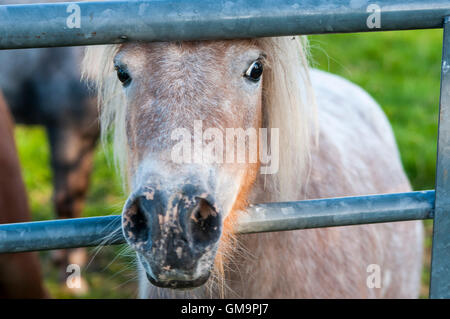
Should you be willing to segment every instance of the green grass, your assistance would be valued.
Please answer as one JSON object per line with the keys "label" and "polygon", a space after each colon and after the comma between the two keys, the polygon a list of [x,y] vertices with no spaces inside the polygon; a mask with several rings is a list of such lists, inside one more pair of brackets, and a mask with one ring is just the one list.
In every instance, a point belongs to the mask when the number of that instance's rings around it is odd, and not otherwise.
{"label": "green grass", "polygon": [[[428,30],[426,31],[388,32],[367,34],[321,35],[310,37],[311,50],[315,66],[340,75],[362,86],[379,102],[391,121],[399,146],[404,166],[415,190],[434,188],[438,110],[442,30]],[[51,173],[49,169],[49,150],[44,131],[37,127],[17,127],[16,132],[18,146],[34,220],[38,220],[54,218],[51,200]],[[91,287],[90,292],[82,297],[129,298],[136,297],[136,285],[131,257],[126,255],[115,258],[120,251],[121,247],[108,247],[101,250],[94,258],[94,249],[89,249],[92,260],[90,266],[81,273]],[[113,214],[119,214],[124,199],[119,180],[103,151],[99,148],[95,157],[94,172],[84,214],[86,216]],[[41,253],[47,286],[54,297],[68,298],[73,297],[58,284],[58,271],[50,262],[50,253]],[[431,222],[426,222],[427,239],[422,295],[426,297],[429,278],[429,255],[431,243]]]}

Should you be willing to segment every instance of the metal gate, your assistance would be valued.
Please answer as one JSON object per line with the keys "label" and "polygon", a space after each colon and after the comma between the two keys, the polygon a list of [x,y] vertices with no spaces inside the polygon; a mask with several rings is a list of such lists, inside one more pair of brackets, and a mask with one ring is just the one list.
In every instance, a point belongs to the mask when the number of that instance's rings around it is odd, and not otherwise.
{"label": "metal gate", "polygon": [[[238,233],[251,233],[411,220],[434,219],[430,293],[430,298],[450,298],[450,44],[450,0],[381,0],[377,1],[355,0],[258,0],[221,1],[211,0],[178,0],[144,1],[113,1],[41,4],[27,5],[0,5],[0,49],[10,49],[99,44],[114,44],[129,41],[155,41],[225,39],[278,36],[304,34],[338,33],[443,28],[444,32],[441,77],[440,109],[435,191],[412,192],[404,193],[262,204],[251,206],[249,214],[239,221]],[[0,225],[0,253],[31,251],[125,243],[120,228],[120,216],[111,216]]]}

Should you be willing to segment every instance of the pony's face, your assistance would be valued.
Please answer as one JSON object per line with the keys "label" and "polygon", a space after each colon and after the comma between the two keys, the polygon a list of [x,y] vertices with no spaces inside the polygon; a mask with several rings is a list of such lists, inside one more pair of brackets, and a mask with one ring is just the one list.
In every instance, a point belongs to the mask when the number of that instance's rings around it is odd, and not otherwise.
{"label": "pony's face", "polygon": [[[253,40],[234,40],[166,43],[131,43],[122,46],[114,58],[114,64],[126,98],[126,126],[128,177],[132,191],[123,211],[123,231],[128,243],[134,248],[150,282],[157,286],[175,288],[189,288],[201,285],[207,281],[219,248],[230,229],[233,214],[244,206],[247,194],[256,176],[259,166],[258,161],[249,163],[250,154],[244,163],[238,163],[235,156],[231,159],[226,129],[257,129],[261,127],[262,73],[265,55]],[[238,153],[232,137],[234,156]],[[245,145],[252,149],[251,142],[249,138]]]}

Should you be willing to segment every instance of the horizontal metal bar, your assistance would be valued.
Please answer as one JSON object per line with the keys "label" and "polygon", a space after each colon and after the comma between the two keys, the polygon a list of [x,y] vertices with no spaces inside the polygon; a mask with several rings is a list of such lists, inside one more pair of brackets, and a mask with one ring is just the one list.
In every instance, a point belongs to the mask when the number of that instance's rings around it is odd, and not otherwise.
{"label": "horizontal metal bar", "polygon": [[423,191],[421,192],[413,192],[365,196],[334,198],[288,202],[269,203],[256,205],[250,208],[250,213],[242,217],[237,228],[238,233],[253,233],[315,228],[353,225],[411,220],[432,219],[434,214],[434,191]]}
{"label": "horizontal metal bar", "polygon": [[[237,228],[238,233],[252,233],[350,225],[426,219],[433,219],[434,209],[435,191],[430,191],[404,193],[309,200],[294,202],[267,203],[250,206],[248,214],[243,215],[239,221]],[[124,243],[125,241],[122,235],[120,215],[112,216],[70,219],[0,225],[0,253],[15,252],[94,246]]]}
{"label": "horizontal metal bar", "polygon": [[110,216],[83,218],[65,219],[0,225],[0,253],[11,252],[19,252],[32,251],[95,246],[106,244],[119,244],[125,242],[121,231],[121,222],[120,215]]}
{"label": "horizontal metal bar", "polygon": [[161,41],[247,38],[307,34],[378,31],[438,28],[442,28],[445,15],[450,15],[450,0],[380,0],[376,1],[320,0],[244,0],[236,1],[194,0],[186,1],[174,0],[144,1],[114,1],[40,4],[26,5],[0,5],[0,49],[4,49],[121,43],[127,41]]}

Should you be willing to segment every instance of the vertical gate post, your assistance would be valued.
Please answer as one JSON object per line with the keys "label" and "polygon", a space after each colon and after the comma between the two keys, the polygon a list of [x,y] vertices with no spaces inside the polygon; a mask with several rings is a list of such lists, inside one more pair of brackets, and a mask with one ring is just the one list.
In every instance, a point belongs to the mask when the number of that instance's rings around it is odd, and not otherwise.
{"label": "vertical gate post", "polygon": [[439,126],[438,133],[438,144],[436,174],[435,211],[433,233],[431,270],[430,293],[430,298],[450,298],[450,17],[446,17],[444,23],[443,49],[442,60],[440,98]]}

